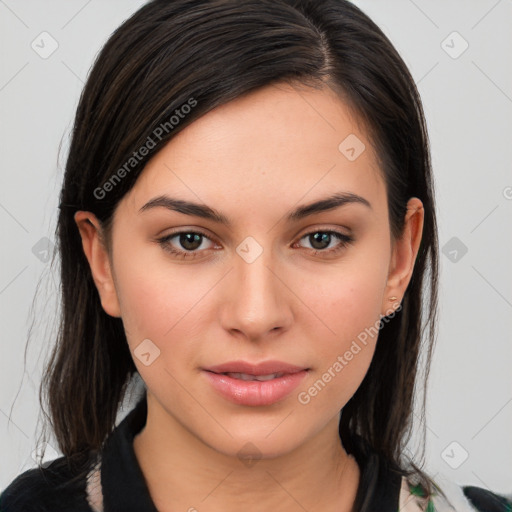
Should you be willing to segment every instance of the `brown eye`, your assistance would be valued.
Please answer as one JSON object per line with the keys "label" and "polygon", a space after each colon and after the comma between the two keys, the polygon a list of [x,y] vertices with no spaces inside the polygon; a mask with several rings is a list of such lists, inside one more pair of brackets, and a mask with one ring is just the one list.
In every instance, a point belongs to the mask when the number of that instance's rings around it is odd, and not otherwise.
{"label": "brown eye", "polygon": [[[206,235],[200,232],[188,231],[182,231],[173,233],[157,240],[164,250],[181,258],[195,258],[199,251],[205,240],[212,241]],[[212,247],[203,247],[202,250],[206,250]],[[177,242],[171,243],[172,239],[177,239]]]}
{"label": "brown eye", "polygon": [[355,240],[353,238],[337,231],[331,230],[319,230],[317,231],[311,232],[301,237],[301,240],[307,239],[315,255],[320,254],[333,254],[342,250]]}
{"label": "brown eye", "polygon": [[202,235],[197,233],[184,233],[177,235],[179,238],[179,244],[184,248],[191,251],[195,250],[199,248],[202,242]]}

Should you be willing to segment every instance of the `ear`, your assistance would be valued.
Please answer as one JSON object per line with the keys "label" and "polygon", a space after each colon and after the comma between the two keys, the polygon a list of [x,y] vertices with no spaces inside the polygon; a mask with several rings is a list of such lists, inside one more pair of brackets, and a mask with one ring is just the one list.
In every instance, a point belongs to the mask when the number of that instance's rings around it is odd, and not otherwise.
{"label": "ear", "polygon": [[[392,255],[389,268],[388,277],[382,304],[382,315],[389,315],[400,303],[411,279],[417,254],[419,249],[423,231],[424,211],[423,205],[420,199],[414,197],[409,199],[407,206],[404,229],[401,238],[395,241],[392,248]],[[396,300],[390,302],[389,298],[395,296]]]}
{"label": "ear", "polygon": [[103,242],[101,225],[99,221],[93,213],[85,211],[77,211],[74,216],[75,223],[76,222],[81,236],[83,249],[90,266],[92,275],[94,281],[100,297],[102,307],[106,313],[113,317],[121,317],[120,309],[112,272],[107,250]]}

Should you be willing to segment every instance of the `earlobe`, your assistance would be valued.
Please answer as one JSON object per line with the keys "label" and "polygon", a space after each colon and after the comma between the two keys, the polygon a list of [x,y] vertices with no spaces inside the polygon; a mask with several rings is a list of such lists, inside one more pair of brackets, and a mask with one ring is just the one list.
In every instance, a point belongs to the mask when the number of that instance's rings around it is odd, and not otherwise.
{"label": "earlobe", "polygon": [[79,230],[82,241],[82,246],[90,267],[92,276],[100,297],[101,304],[105,312],[111,316],[120,318],[121,314],[111,267],[108,252],[102,241],[101,234],[101,225],[99,221],[93,213],[84,211],[77,211],[74,216],[75,221]]}
{"label": "earlobe", "polygon": [[390,315],[390,309],[389,296],[397,297],[394,304],[400,303],[410,281],[413,273],[415,261],[417,256],[423,232],[424,210],[422,202],[418,198],[414,197],[408,201],[403,233],[400,239],[396,240],[393,247],[386,287],[382,305],[383,315]]}

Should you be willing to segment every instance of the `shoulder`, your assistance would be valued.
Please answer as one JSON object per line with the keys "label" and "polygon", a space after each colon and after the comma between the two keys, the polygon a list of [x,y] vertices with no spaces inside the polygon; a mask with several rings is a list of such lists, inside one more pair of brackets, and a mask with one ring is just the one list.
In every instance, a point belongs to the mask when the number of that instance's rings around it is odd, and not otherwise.
{"label": "shoulder", "polygon": [[472,503],[476,510],[484,512],[512,512],[512,496],[504,496],[476,486],[463,486],[462,488],[465,495],[470,501]]}
{"label": "shoulder", "polygon": [[442,476],[438,476],[432,479],[435,486],[434,494],[430,499],[426,499],[424,490],[418,485],[414,485],[403,476],[400,494],[399,509],[402,512],[482,512],[512,512],[512,502],[509,498],[479,487],[460,485]]}
{"label": "shoulder", "polygon": [[90,508],[87,504],[85,492],[85,473],[86,467],[83,460],[80,465],[64,457],[60,457],[44,465],[26,471],[15,478],[0,495],[0,512],[53,512],[57,510],[61,512],[90,512]]}

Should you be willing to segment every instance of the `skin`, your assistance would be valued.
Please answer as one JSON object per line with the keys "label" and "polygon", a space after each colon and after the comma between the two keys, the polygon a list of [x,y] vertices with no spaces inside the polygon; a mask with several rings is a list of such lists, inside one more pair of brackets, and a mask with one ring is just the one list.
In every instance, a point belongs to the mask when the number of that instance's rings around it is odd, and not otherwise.
{"label": "skin", "polygon": [[[276,510],[285,511],[351,511],[360,477],[358,464],[344,449],[338,433],[340,411],[361,384],[373,357],[377,336],[370,336],[361,351],[307,404],[298,403],[297,392],[308,390],[351,345],[358,335],[398,305],[411,278],[423,228],[423,207],[418,197],[409,200],[403,237],[393,242],[390,235],[386,190],[371,144],[344,102],[328,87],[321,90],[282,84],[265,87],[211,111],[184,129],[151,159],[129,193],[120,202],[114,214],[112,255],[102,246],[100,225],[93,213],[81,211],[74,215],[104,311],[112,316],[122,318],[133,359],[148,388],[148,414],[146,426],[134,439],[134,449],[157,509],[164,511],[193,510],[215,512]],[[274,358],[311,369],[302,386],[284,399],[269,406],[244,406],[229,402],[212,388],[200,368],[238,359],[258,362]],[[158,207],[139,213],[144,203],[161,194],[206,204],[233,220],[232,227]],[[334,192],[350,192],[367,198],[372,208],[353,203],[290,223],[285,222],[285,215],[298,206],[329,196]],[[198,229],[209,237],[195,245],[196,259],[177,259],[155,240],[179,229],[190,232]],[[335,236],[320,247],[309,234],[334,229],[355,239],[336,254],[325,257],[325,250],[341,245]],[[367,148],[352,162],[337,147],[350,134],[355,134]],[[249,264],[235,250],[248,235],[255,239],[264,252]],[[144,339],[150,339],[161,354],[147,367],[133,352]],[[236,453],[250,441],[262,457],[250,466],[243,464]],[[177,235],[168,243],[178,250],[187,251]]]}

